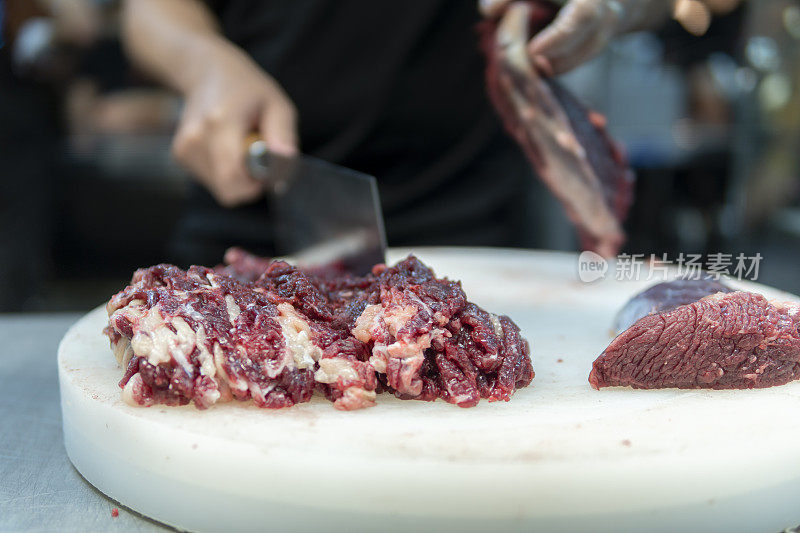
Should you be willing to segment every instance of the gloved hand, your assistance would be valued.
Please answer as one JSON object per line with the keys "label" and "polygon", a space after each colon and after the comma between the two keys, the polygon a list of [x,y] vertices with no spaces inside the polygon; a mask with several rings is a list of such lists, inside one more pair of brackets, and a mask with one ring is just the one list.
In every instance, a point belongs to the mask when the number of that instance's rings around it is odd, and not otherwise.
{"label": "gloved hand", "polygon": [[[591,58],[599,52],[617,35],[642,28],[659,22],[668,16],[672,7],[672,2],[668,0],[569,0],[559,12],[556,18],[550,25],[533,37],[529,44],[529,52],[538,65],[548,64],[553,74],[559,74],[569,70]],[[510,0],[480,0],[480,8],[485,16],[492,17],[501,13]]]}

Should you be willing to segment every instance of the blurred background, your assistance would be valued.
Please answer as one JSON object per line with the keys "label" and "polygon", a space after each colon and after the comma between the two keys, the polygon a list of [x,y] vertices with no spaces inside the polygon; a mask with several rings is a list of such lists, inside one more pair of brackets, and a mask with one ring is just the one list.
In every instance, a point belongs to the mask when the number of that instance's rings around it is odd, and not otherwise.
{"label": "blurred background", "polygon": [[[0,312],[82,310],[97,305],[124,285],[135,268],[168,260],[167,244],[184,204],[189,176],[171,159],[169,147],[182,104],[179,98],[141,75],[126,59],[119,40],[119,3],[112,0],[0,0],[4,4],[0,58]],[[565,76],[565,82],[592,107],[607,115],[610,132],[624,144],[638,176],[635,204],[626,223],[629,239],[623,252],[649,254],[708,253],[762,254],[758,281],[800,294],[800,136],[800,2],[789,0],[734,1],[695,36],[673,21],[655,31],[622,36],[601,56]],[[554,221],[534,227],[536,248],[577,250],[577,241],[558,204],[538,185],[533,191],[539,215]]]}

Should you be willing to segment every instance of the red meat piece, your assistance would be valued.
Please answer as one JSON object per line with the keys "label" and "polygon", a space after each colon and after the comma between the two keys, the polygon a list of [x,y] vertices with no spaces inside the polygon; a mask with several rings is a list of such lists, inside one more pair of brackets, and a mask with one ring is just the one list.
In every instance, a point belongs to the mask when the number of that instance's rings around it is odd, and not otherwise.
{"label": "red meat piece", "polygon": [[557,14],[557,6],[549,1],[512,1],[496,20],[488,20],[479,25],[482,47],[487,58],[486,82],[489,95],[507,130],[520,146],[545,184],[564,206],[569,217],[576,224],[584,247],[605,256],[614,256],[626,239],[621,224],[631,204],[634,177],[621,150],[607,133],[603,117],[587,110],[565,89],[547,74],[547,65],[535,66],[528,55],[527,44],[532,36],[546,26]]}

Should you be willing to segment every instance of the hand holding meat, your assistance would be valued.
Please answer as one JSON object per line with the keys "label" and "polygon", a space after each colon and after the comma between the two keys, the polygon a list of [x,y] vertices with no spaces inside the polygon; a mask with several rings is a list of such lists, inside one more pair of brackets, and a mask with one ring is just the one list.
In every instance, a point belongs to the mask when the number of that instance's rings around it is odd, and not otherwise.
{"label": "hand holding meat", "polygon": [[669,2],[661,0],[572,0],[563,7],[554,21],[530,41],[528,50],[532,57],[539,56],[545,58],[555,74],[563,73],[590,59],[603,50],[616,35],[643,28],[659,20],[668,13]]}
{"label": "hand holding meat", "polygon": [[578,228],[583,247],[607,257],[615,255],[626,238],[621,224],[631,203],[633,175],[621,150],[606,131],[604,117],[588,111],[566,90],[557,83],[528,53],[530,38],[546,28],[557,15],[555,3],[540,0],[508,2],[505,11],[481,23],[482,46],[487,57],[487,86],[490,98],[503,121],[505,128],[517,142],[549,189],[562,202],[568,215]]}
{"label": "hand holding meat", "polygon": [[[660,19],[668,13],[670,3],[662,0],[569,0],[559,12],[557,17],[543,30],[531,39],[528,46],[528,51],[532,58],[537,58],[537,64],[547,65],[550,74],[559,74],[567,71],[594,57],[617,35],[642,28]],[[508,4],[508,0],[485,0],[480,2],[483,13],[488,16],[496,16]]]}

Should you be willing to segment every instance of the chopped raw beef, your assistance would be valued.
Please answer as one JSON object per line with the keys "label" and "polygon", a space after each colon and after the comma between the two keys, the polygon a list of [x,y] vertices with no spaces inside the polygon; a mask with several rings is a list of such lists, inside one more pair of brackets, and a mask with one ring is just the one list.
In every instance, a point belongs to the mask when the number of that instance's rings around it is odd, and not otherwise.
{"label": "chopped raw beef", "polygon": [[127,368],[121,384],[125,401],[139,405],[161,404],[180,405],[193,401],[198,408],[206,408],[220,400],[253,400],[259,407],[280,408],[309,400],[316,386],[334,400],[336,408],[351,409],[373,405],[377,381],[366,360],[366,347],[351,336],[305,314],[290,303],[275,298],[263,288],[240,282],[206,268],[193,266],[187,272],[170,265],[159,265],[137,271],[130,285],[111,299],[107,307],[109,318],[108,334],[118,361]]}
{"label": "chopped raw beef", "polygon": [[340,409],[355,409],[373,405],[376,391],[386,390],[403,399],[444,400],[468,408],[481,399],[508,400],[516,389],[530,384],[533,375],[528,344],[509,317],[494,315],[467,301],[459,283],[437,277],[413,255],[393,267],[378,265],[364,278],[331,271],[306,272],[281,261],[258,258],[238,249],[226,254],[226,265],[213,270],[193,265],[187,272],[168,264],[136,271],[130,285],[108,302],[109,326],[106,330],[118,361],[127,369],[120,383],[125,401],[137,405],[193,403],[203,409],[219,401],[252,399],[259,407],[278,408],[308,401],[317,388]]}
{"label": "chopped raw beef", "polygon": [[667,312],[680,306],[692,303],[706,296],[720,292],[726,293],[734,291],[720,281],[709,278],[702,279],[680,279],[656,284],[643,291],[628,301],[616,316],[614,324],[614,331],[618,334],[627,329],[638,320],[646,315]]}
{"label": "chopped raw beef", "polygon": [[224,265],[220,265],[215,269],[217,272],[236,279],[242,282],[254,282],[265,272],[272,262],[272,259],[257,256],[252,254],[241,248],[235,247],[231,247],[225,252],[224,259]]}
{"label": "chopped raw beef", "polygon": [[557,6],[551,2],[540,0],[511,2],[499,15],[499,19],[485,21],[480,27],[482,45],[488,61],[486,77],[489,96],[508,130],[535,167],[540,177],[564,206],[568,215],[578,227],[584,248],[591,249],[605,256],[614,256],[626,238],[621,225],[632,200],[633,176],[620,149],[607,133],[604,118],[597,113],[587,111],[570,93],[549,76],[547,65],[534,65],[527,51],[527,45],[531,37],[552,21],[557,12]]}
{"label": "chopped raw beef", "polygon": [[588,380],[595,389],[612,386],[630,386],[634,388],[683,388],[740,389],[761,388],[784,384],[800,377],[800,304],[769,301],[759,294],[738,291],[734,292],[717,292],[693,302],[644,316],[617,337],[594,363]]}
{"label": "chopped raw beef", "polygon": [[[266,272],[269,266],[273,263],[273,259],[256,256],[239,247],[232,247],[227,250],[224,256],[224,264],[214,268],[218,272],[244,282],[253,282]],[[351,277],[343,262],[338,262],[302,269],[305,273],[321,279],[338,282],[343,278]]]}
{"label": "chopped raw beef", "polygon": [[467,301],[460,283],[436,277],[432,271],[413,256],[391,268],[379,267],[374,270],[377,279],[357,297],[345,303],[344,317],[352,321],[352,334],[371,348],[370,362],[384,386],[398,397],[431,400],[440,398],[463,407],[473,406],[482,398],[508,401],[515,390],[528,385],[534,376],[527,341],[521,337],[519,329],[508,317],[494,315]]}

